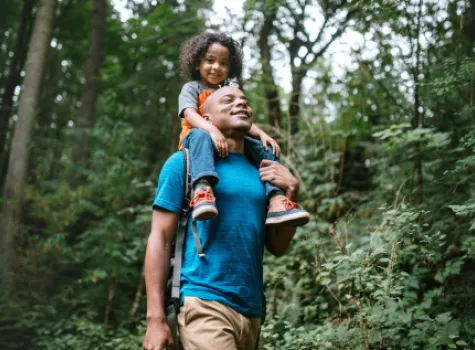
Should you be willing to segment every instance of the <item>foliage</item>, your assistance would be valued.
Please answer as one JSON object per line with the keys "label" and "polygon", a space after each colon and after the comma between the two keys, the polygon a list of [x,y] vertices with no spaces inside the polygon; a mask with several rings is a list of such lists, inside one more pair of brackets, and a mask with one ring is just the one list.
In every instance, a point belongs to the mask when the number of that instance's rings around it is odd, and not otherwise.
{"label": "foliage", "polygon": [[[356,43],[339,43],[350,52],[352,61],[342,74],[333,68],[338,54],[325,53],[317,63],[305,66],[307,79],[302,89],[300,131],[294,135],[288,131],[290,115],[283,119],[280,130],[263,125],[286,149],[281,161],[300,179],[300,203],[312,213],[311,223],[299,229],[287,254],[279,258],[266,255],[264,268],[268,315],[261,334],[261,349],[475,349],[474,241],[475,219],[475,130],[474,123],[475,62],[473,54],[475,8],[469,1],[430,2],[425,0],[399,2],[380,0],[359,2],[365,11],[352,13],[354,21],[345,22]],[[176,149],[179,128],[175,105],[181,84],[177,64],[180,43],[187,37],[205,29],[205,4],[193,1],[129,2],[133,16],[123,23],[113,10],[108,14],[100,92],[95,125],[91,132],[91,156],[86,166],[79,168],[74,158],[77,117],[83,82],[82,66],[86,57],[92,2],[61,1],[31,147],[32,154],[21,235],[16,237],[15,272],[15,295],[0,301],[0,349],[138,349],[145,333],[145,303],[141,272],[150,218],[150,205],[161,163]],[[2,33],[0,90],[5,83],[22,7],[19,0],[5,6]],[[266,122],[265,83],[259,66],[249,59],[248,68],[252,75],[244,85],[260,125]],[[293,39],[288,29],[299,19],[286,20],[302,1],[264,2],[279,7],[278,29],[287,41]],[[250,1],[251,14],[242,34],[251,50],[263,15],[258,3]],[[339,20],[352,5],[345,1],[311,2]],[[273,67],[284,60],[287,47],[274,46]],[[302,43],[311,26],[308,21],[298,30]],[[8,132],[14,126],[18,90]],[[290,87],[281,86],[279,92],[283,97]]]}

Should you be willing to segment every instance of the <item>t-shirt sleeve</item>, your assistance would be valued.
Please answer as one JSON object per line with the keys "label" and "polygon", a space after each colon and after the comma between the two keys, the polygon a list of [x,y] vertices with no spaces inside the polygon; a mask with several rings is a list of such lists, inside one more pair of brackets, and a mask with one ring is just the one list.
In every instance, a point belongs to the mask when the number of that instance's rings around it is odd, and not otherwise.
{"label": "t-shirt sleeve", "polygon": [[178,104],[178,116],[183,119],[183,111],[187,108],[193,108],[198,111],[198,97],[200,92],[198,84],[195,82],[189,82],[184,85],[179,95]]}
{"label": "t-shirt sleeve", "polygon": [[182,152],[176,152],[166,161],[161,170],[158,181],[158,185],[152,207],[154,209],[163,209],[174,213],[180,216],[184,194],[184,160]]}

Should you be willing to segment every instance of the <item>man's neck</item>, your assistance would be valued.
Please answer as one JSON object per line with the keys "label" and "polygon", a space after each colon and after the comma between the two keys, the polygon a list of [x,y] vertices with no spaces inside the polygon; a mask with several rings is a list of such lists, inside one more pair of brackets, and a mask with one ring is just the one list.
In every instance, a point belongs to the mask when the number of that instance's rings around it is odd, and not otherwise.
{"label": "man's neck", "polygon": [[244,139],[242,138],[235,139],[233,138],[227,138],[228,148],[229,146],[229,152],[240,153],[244,154]]}

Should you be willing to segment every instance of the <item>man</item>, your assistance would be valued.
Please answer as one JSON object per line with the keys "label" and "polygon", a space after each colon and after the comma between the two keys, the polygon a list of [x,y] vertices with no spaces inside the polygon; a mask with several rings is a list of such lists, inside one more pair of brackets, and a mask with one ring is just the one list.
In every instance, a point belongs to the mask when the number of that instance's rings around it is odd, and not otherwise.
{"label": "man", "polygon": [[[244,136],[252,124],[252,111],[243,93],[238,88],[226,86],[216,91],[209,97],[204,106],[204,118],[217,127],[226,138],[230,152],[230,156],[215,161],[220,180],[214,190],[220,215],[212,220],[198,222],[198,229],[205,257],[198,257],[190,226],[186,235],[183,256],[180,297],[182,302],[178,319],[180,338],[185,350],[194,349],[204,350],[255,349],[260,327],[263,253],[264,245],[273,255],[280,256],[285,252],[295,233],[295,227],[264,228],[267,203],[263,181],[269,181],[285,191],[288,199],[295,200],[298,192],[298,182],[285,167],[273,161],[264,161],[258,171],[244,156]],[[169,158],[162,169],[154,204],[151,232],[148,241],[145,262],[145,275],[147,290],[147,330],[143,346],[147,350],[173,349],[172,336],[167,324],[164,308],[166,284],[172,245],[179,218],[184,191],[183,174],[183,155],[179,152]],[[283,202],[282,211],[288,210],[295,203]]]}

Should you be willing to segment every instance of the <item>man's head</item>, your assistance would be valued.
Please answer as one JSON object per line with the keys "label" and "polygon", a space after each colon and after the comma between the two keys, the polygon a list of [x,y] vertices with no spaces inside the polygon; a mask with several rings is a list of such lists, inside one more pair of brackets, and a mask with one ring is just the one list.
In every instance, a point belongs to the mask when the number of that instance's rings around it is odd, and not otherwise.
{"label": "man's head", "polygon": [[249,107],[247,99],[244,95],[241,90],[235,87],[226,86],[217,90],[209,96],[204,105],[204,117],[208,120],[222,132],[225,137],[244,137],[245,133],[252,127],[252,109]]}

